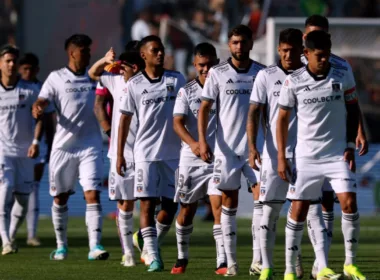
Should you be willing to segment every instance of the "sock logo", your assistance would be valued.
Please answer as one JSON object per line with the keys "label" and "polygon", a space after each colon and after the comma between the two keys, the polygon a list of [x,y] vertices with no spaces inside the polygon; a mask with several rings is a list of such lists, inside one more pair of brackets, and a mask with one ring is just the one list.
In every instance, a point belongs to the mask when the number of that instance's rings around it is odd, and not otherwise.
{"label": "sock logo", "polygon": [[65,229],[63,227],[59,227],[55,229],[58,231],[63,231]]}
{"label": "sock logo", "polygon": [[101,230],[102,229],[98,228],[93,231],[97,232],[101,232]]}
{"label": "sock logo", "polygon": [[265,230],[269,231],[269,230],[268,226],[261,226],[261,229],[265,229]]}
{"label": "sock logo", "polygon": [[349,240],[346,241],[346,242],[354,244],[359,242],[354,238]]}
{"label": "sock logo", "polygon": [[294,246],[292,247],[287,249],[293,251],[298,251],[298,246]]}
{"label": "sock logo", "polygon": [[236,233],[235,232],[231,232],[225,235],[227,236],[231,236],[231,237],[236,235]]}
{"label": "sock logo", "polygon": [[178,244],[183,245],[187,245],[187,242],[183,241],[179,242],[178,243]]}

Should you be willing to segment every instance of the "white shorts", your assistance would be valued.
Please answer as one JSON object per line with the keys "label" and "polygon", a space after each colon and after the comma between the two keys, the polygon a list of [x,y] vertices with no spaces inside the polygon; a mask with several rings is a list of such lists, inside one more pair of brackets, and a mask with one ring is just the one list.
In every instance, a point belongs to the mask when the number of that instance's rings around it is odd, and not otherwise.
{"label": "white shorts", "polygon": [[34,179],[34,160],[30,158],[24,157],[11,157],[0,155],[0,188],[12,188],[15,193],[24,194],[29,194],[32,190]]}
{"label": "white shorts", "polygon": [[294,172],[296,172],[294,177],[296,182],[290,186],[287,196],[288,199],[301,200],[317,200],[321,197],[322,187],[326,179],[328,181],[335,193],[356,192],[357,185],[356,184],[355,174],[349,170],[348,164],[342,160],[340,161],[329,161],[325,162],[315,161],[313,162],[300,159],[296,159]]}
{"label": "white shorts", "polygon": [[58,149],[52,151],[49,166],[50,196],[56,196],[62,193],[75,193],[75,184],[79,175],[79,182],[82,187],[84,192],[92,190],[101,191],[102,178],[103,174],[103,166],[102,151],[92,147],[90,148],[73,152],[66,151]]}
{"label": "white shorts", "polygon": [[220,191],[214,187],[214,184],[212,184],[213,170],[213,163],[208,165],[198,166],[180,166],[177,171],[176,178],[176,193],[174,199],[175,202],[180,202],[184,204],[190,204],[196,202],[201,199],[207,195],[222,195]]}
{"label": "white shorts", "polygon": [[[289,183],[281,179],[278,174],[277,167],[278,163],[277,160],[267,159],[263,159],[261,168],[260,179],[260,193],[259,202],[285,202],[289,186]],[[292,168],[292,160],[287,160],[291,168]]]}
{"label": "white shorts", "polygon": [[178,167],[179,162],[178,158],[174,160],[161,161],[147,162],[141,162],[135,163],[135,184],[134,195],[136,198],[147,197],[165,197],[173,200],[175,193],[175,172]]}
{"label": "white shorts", "polygon": [[252,169],[249,165],[247,157],[239,156],[223,156],[217,155],[214,160],[213,183],[217,189],[222,190],[238,190],[241,186],[241,175],[244,175],[248,181],[248,186],[251,186],[257,183],[259,178],[259,171]]}
{"label": "white shorts", "polygon": [[125,176],[123,177],[119,175],[116,171],[116,159],[110,159],[109,183],[108,189],[109,191],[109,200],[135,200],[134,194],[135,164],[131,162],[127,162],[126,165]]}

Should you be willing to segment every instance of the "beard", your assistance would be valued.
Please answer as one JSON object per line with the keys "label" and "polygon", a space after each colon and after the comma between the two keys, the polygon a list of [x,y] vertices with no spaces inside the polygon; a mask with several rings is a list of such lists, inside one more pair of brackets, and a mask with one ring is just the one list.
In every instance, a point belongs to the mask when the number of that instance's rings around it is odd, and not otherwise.
{"label": "beard", "polygon": [[245,53],[243,53],[243,54],[239,56],[234,53],[231,53],[232,57],[238,61],[244,61],[249,59],[249,52]]}

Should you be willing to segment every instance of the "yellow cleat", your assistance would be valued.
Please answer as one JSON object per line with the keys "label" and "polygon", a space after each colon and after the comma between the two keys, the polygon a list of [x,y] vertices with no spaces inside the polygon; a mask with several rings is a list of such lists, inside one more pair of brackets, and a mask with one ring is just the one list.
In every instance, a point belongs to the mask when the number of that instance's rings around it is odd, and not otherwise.
{"label": "yellow cleat", "polygon": [[317,280],[337,280],[341,278],[341,274],[338,274],[334,272],[334,271],[329,268],[325,267],[327,268],[322,269],[317,275]]}
{"label": "yellow cleat", "polygon": [[273,269],[271,268],[264,268],[266,269],[262,269],[259,279],[260,280],[273,280]]}
{"label": "yellow cleat", "polygon": [[289,274],[285,274],[284,279],[285,280],[297,280],[297,277],[295,273],[287,273]]}
{"label": "yellow cleat", "polygon": [[344,265],[344,274],[348,279],[359,280],[364,280],[368,279],[364,276],[356,265],[350,264],[352,265]]}

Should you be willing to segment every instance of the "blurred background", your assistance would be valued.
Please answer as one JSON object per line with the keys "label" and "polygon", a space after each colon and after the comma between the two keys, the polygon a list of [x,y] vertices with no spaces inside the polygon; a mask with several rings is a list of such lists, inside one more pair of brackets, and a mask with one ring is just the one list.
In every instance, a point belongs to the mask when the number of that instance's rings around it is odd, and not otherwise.
{"label": "blurred background", "polygon": [[[305,18],[314,14],[319,14],[329,17],[333,43],[333,52],[349,61],[354,71],[367,134],[370,144],[370,153],[358,159],[359,204],[362,214],[380,214],[380,0],[146,0],[0,0],[0,45],[7,43],[15,44],[24,52],[35,52],[40,59],[40,80],[45,79],[49,72],[66,65],[66,55],[63,49],[64,40],[74,33],[86,33],[93,39],[92,54],[92,62],[102,57],[111,46],[119,53],[130,39],[138,40],[152,33],[161,37],[166,47],[166,67],[180,71],[190,79],[195,76],[192,66],[192,49],[198,43],[208,41],[214,44],[221,59],[228,58],[227,35],[229,28],[241,23],[250,26],[254,33],[255,45],[251,53],[252,58],[268,65],[276,61],[277,37],[280,30],[289,27],[295,27],[303,30]],[[41,213],[49,215],[51,203],[47,188],[41,191],[42,200]],[[70,211],[72,215],[83,215],[85,205],[77,194]],[[251,201],[244,197],[241,202],[240,215],[252,215]],[[103,193],[106,210],[111,211],[115,208],[115,204],[105,202],[108,193]]]}

